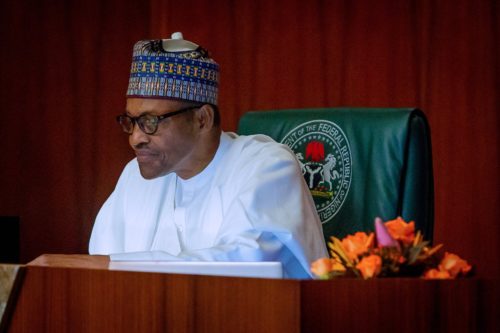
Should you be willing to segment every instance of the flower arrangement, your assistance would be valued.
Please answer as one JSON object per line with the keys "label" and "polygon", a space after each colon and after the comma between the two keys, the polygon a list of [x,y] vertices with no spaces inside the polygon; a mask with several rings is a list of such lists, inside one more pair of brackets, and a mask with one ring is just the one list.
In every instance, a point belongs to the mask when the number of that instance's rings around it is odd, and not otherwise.
{"label": "flower arrangement", "polygon": [[380,218],[375,218],[375,232],[370,233],[360,232],[347,236],[341,240],[332,236],[328,245],[330,252],[331,258],[321,258],[312,263],[311,268],[312,273],[319,279],[330,279],[340,276],[354,276],[366,279],[377,277],[406,276],[418,276],[428,279],[452,279],[470,274],[472,266],[456,255],[449,252],[441,253],[442,244],[430,247],[429,242],[424,240],[419,230],[416,234],[414,221],[407,223],[400,217],[384,223]]}

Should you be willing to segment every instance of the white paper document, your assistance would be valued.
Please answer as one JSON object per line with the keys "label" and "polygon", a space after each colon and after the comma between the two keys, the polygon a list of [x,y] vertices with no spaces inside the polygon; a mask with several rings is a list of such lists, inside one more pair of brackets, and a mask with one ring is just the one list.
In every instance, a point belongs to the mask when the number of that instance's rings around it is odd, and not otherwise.
{"label": "white paper document", "polygon": [[242,277],[267,278],[283,278],[282,266],[281,262],[211,262],[189,261],[184,262],[180,261],[111,261],[109,264],[109,270],[136,271],[146,272],[169,273],[203,275]]}

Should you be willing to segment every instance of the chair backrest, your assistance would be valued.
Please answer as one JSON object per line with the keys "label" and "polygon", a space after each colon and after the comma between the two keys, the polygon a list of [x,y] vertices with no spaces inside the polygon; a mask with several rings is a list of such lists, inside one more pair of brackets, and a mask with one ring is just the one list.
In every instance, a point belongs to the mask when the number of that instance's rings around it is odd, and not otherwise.
{"label": "chair backrest", "polygon": [[372,231],[374,218],[378,216],[385,220],[393,219],[401,215],[406,221],[413,220],[426,239],[432,240],[434,216],[434,196],[430,131],[424,113],[417,109],[345,108],[329,108],[327,109],[297,109],[247,112],[240,120],[238,133],[242,135],[261,133],[289,146],[296,155],[306,182],[314,199],[318,213],[323,224],[324,235],[328,241],[330,236],[343,237],[358,231]]}

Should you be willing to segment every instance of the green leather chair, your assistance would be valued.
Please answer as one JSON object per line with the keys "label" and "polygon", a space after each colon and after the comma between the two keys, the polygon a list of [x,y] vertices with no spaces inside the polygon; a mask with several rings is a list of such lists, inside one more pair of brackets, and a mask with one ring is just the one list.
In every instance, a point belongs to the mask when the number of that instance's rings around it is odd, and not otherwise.
{"label": "green leather chair", "polygon": [[331,236],[342,237],[357,231],[372,231],[374,218],[380,216],[384,221],[401,216],[407,221],[413,220],[426,239],[432,241],[434,213],[434,195],[430,132],[424,113],[417,109],[373,108],[329,108],[327,109],[297,109],[249,112],[242,117],[239,124],[238,133],[242,135],[261,133],[289,146],[296,154],[306,182],[314,199],[323,227],[326,240]]}

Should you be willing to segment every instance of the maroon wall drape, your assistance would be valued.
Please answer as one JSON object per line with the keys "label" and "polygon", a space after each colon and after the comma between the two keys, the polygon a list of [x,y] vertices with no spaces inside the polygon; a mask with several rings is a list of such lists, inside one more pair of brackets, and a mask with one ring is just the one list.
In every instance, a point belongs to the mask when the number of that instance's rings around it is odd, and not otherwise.
{"label": "maroon wall drape", "polygon": [[137,39],[167,36],[176,31],[208,48],[221,66],[220,102],[225,130],[235,130],[239,118],[246,110],[338,106],[394,107],[417,106],[428,115],[432,131],[436,197],[435,241],[444,243],[448,250],[459,254],[477,266],[478,274],[485,276],[500,276],[500,262],[497,255],[500,243],[498,126],[499,122],[499,44],[500,39],[499,6],[496,0],[344,1],[257,0],[253,1],[154,0],[137,2],[82,0],[78,1],[5,1],[0,3],[0,93],[1,103],[0,132],[4,140],[0,168],[0,215],[20,215],[22,223],[22,257],[24,261],[46,252],[85,252],[93,220],[100,206],[111,191],[125,162],[132,157],[125,138],[114,123],[114,116],[123,110],[132,45]]}

